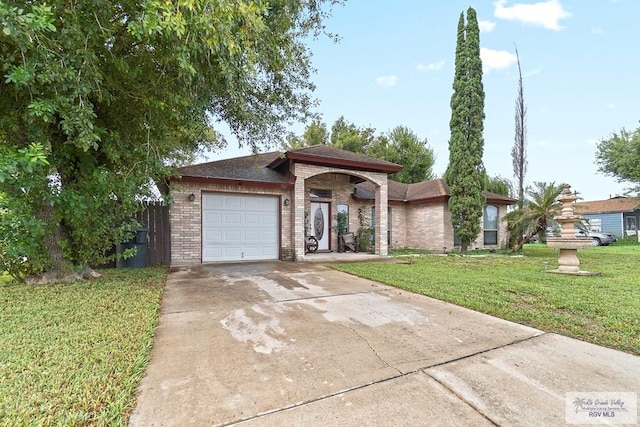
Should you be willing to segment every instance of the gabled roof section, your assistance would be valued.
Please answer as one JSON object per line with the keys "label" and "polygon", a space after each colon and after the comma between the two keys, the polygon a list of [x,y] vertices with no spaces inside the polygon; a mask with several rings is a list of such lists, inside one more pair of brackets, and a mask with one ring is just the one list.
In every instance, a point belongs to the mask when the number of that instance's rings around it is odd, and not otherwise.
{"label": "gabled roof section", "polygon": [[[417,183],[408,184],[397,182],[392,180],[388,180],[388,202],[424,203],[448,200],[450,195],[448,186],[442,178]],[[368,181],[356,185],[356,190],[353,198],[366,200],[375,199],[375,185]],[[498,194],[484,191],[483,194],[486,198],[488,203],[492,203],[504,205],[514,204],[518,200]]]}
{"label": "gabled roof section", "polygon": [[182,167],[177,171],[181,176],[180,180],[193,181],[210,180],[232,181],[236,182],[278,185],[289,184],[289,176],[271,169],[266,166],[268,165],[281,157],[281,153],[277,152],[271,152],[221,160],[205,163]]}
{"label": "gabled roof section", "polygon": [[485,196],[487,203],[503,204],[510,205],[517,203],[517,199],[499,194],[486,191],[483,191],[483,195]]}
{"label": "gabled roof section", "polygon": [[617,213],[632,212],[640,207],[640,199],[633,197],[618,197],[610,199],[593,201],[580,202],[574,203],[574,209],[577,214],[611,213]]}
{"label": "gabled roof section", "polygon": [[401,165],[360,154],[325,145],[316,145],[287,151],[282,158],[276,159],[266,167],[275,169],[283,163],[289,160],[296,162],[324,166],[334,167],[352,170],[360,170],[365,171],[391,173],[398,172],[402,169]]}
{"label": "gabled roof section", "polygon": [[422,202],[443,201],[448,199],[449,195],[449,189],[446,183],[441,179],[435,179],[433,180],[425,181],[411,184],[407,184],[407,190],[406,199],[407,201],[417,203]]}

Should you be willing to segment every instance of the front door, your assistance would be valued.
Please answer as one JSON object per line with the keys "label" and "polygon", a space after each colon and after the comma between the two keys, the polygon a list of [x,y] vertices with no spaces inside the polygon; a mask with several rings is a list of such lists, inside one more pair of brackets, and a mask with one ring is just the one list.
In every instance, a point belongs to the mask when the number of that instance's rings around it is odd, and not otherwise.
{"label": "front door", "polygon": [[329,250],[330,235],[329,230],[329,203],[325,202],[311,202],[310,231],[310,235],[315,237],[318,241],[318,250]]}

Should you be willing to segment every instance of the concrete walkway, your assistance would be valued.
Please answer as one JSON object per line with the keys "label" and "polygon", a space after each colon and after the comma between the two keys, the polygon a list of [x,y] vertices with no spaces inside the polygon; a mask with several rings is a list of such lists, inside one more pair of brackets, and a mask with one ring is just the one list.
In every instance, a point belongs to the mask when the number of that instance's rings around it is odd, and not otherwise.
{"label": "concrete walkway", "polygon": [[209,426],[213,425],[290,426],[484,426],[564,426],[568,409],[566,392],[640,392],[640,357],[533,329],[335,271],[316,263],[266,263],[202,266],[169,274],[151,361],[140,389],[138,404],[130,420],[130,426]]}

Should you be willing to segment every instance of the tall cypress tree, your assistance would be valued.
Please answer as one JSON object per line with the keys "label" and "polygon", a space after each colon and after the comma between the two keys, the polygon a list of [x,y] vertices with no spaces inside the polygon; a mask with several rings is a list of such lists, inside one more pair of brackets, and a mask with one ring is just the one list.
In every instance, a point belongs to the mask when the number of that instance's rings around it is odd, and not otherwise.
{"label": "tall cypress tree", "polygon": [[450,123],[449,164],[444,176],[450,191],[449,207],[454,232],[460,240],[462,253],[466,253],[468,248],[480,231],[480,221],[485,201],[482,194],[483,180],[483,165],[482,160],[484,143],[483,136],[484,104],[484,93],[482,81],[482,64],[480,56],[479,29],[475,10],[470,7],[467,11],[466,25],[463,12],[459,17],[455,63],[455,72],[451,102],[452,113]]}

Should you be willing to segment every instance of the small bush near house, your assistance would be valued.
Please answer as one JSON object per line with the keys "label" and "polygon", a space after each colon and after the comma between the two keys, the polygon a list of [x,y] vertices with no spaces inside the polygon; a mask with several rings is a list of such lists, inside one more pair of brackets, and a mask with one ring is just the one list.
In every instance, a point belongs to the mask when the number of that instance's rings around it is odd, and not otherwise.
{"label": "small bush near house", "polygon": [[158,309],[166,276],[165,269],[103,270],[103,277],[96,280],[38,287],[15,283],[6,276],[0,276],[0,299],[2,303],[0,316],[0,425],[125,426],[135,404],[137,387],[143,376],[149,360],[149,353],[158,317]]}

